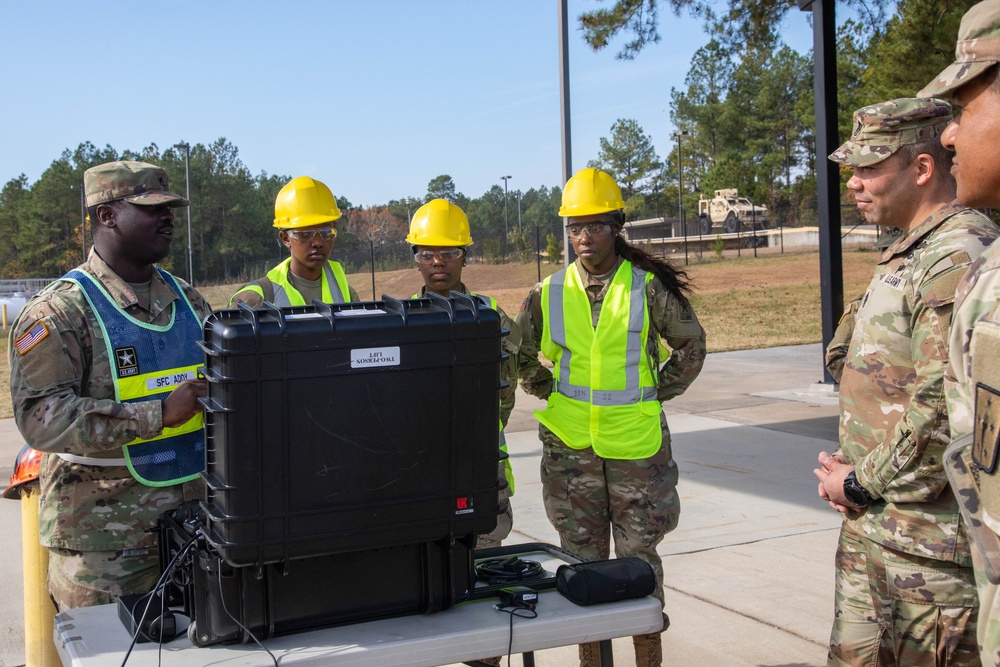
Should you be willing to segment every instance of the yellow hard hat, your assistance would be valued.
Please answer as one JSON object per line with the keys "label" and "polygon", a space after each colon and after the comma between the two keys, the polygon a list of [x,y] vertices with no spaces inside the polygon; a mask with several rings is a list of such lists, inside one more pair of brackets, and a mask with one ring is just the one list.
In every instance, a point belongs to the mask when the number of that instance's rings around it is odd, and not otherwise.
{"label": "yellow hard hat", "polygon": [[561,206],[557,214],[562,217],[574,217],[592,215],[624,209],[625,205],[620,188],[612,177],[605,172],[594,168],[586,168],[579,171],[567,182],[562,195]]}
{"label": "yellow hard hat", "polygon": [[409,232],[405,240],[412,245],[437,246],[467,246],[473,243],[470,232],[468,218],[461,208],[445,199],[434,199],[420,207],[414,214],[409,227]]}
{"label": "yellow hard hat", "polygon": [[324,183],[306,176],[301,176],[293,179],[280,190],[275,200],[275,217],[273,226],[280,229],[292,229],[308,227],[336,221],[341,215],[332,192]]}

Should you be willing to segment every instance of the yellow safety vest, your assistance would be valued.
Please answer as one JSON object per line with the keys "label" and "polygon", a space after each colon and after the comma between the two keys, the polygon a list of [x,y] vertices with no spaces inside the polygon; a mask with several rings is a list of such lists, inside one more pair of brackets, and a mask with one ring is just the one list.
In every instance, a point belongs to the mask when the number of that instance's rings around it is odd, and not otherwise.
{"label": "yellow safety vest", "polygon": [[[288,258],[268,272],[266,277],[272,284],[274,294],[270,300],[259,281],[252,282],[240,291],[248,290],[258,293],[264,300],[269,300],[277,306],[298,306],[307,305],[302,295],[290,282],[289,277],[291,258]],[[322,301],[329,304],[338,304],[348,302],[350,293],[346,275],[341,265],[334,261],[329,261],[323,266]]]}
{"label": "yellow safety vest", "polygon": [[662,408],[657,398],[657,382],[646,347],[650,324],[645,288],[652,275],[624,260],[608,286],[596,328],[593,324],[592,306],[577,269],[573,266],[556,273],[543,281],[541,295],[543,317],[542,352],[553,364],[553,389],[545,409],[535,412],[536,418],[572,449],[592,448],[603,458],[633,460],[652,456],[661,446],[660,416]]}

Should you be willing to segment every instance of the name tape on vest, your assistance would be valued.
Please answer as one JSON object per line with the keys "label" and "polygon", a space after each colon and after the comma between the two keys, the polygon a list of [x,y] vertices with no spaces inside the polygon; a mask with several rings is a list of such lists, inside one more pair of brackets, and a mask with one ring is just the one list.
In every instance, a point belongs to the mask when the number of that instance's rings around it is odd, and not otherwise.
{"label": "name tape on vest", "polygon": [[186,380],[191,380],[196,378],[196,371],[189,371],[178,373],[170,373],[159,376],[146,378],[146,389],[150,391],[165,387],[177,385]]}

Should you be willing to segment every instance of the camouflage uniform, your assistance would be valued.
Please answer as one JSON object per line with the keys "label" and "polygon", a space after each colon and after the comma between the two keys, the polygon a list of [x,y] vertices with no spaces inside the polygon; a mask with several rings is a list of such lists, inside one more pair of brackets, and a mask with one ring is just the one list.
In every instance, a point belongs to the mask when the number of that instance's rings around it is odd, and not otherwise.
{"label": "camouflage uniform", "polygon": [[[976,625],[976,599],[967,540],[959,525],[957,503],[944,475],[941,459],[949,438],[942,383],[947,357],[946,346],[956,285],[966,269],[1000,233],[989,219],[954,202],[943,205],[885,250],[861,303],[841,381],[840,445],[843,456],[855,469],[858,481],[875,501],[863,509],[846,514],[837,554],[836,604],[829,665],[910,664],[979,665],[973,638]],[[940,114],[942,102],[934,100],[898,100],[858,111],[854,139],[875,138],[871,146],[846,144],[830,158],[856,167],[872,164],[891,155],[900,145],[920,141],[944,129],[951,116]]]}
{"label": "camouflage uniform", "polygon": [[[151,591],[159,573],[156,535],[149,532],[161,512],[200,495],[200,482],[154,488],[138,483],[124,465],[95,466],[71,462],[57,455],[122,459],[122,446],[136,438],[154,438],[162,432],[162,401],[156,400],[128,403],[114,402],[113,366],[108,357],[101,326],[80,287],[68,282],[56,282],[28,301],[12,326],[11,341],[22,341],[41,321],[47,333],[22,353],[14,343],[10,347],[10,378],[14,417],[25,442],[46,453],[40,468],[39,541],[50,550],[49,589],[61,609],[110,603],[119,595]],[[88,259],[79,269],[97,278],[117,304],[133,317],[157,325],[169,324],[178,295],[153,271],[147,302],[92,250]],[[197,291],[178,279],[196,312],[204,318],[211,310]]]}
{"label": "camouflage uniform", "polygon": [[979,631],[978,637],[984,665],[1000,666],[1000,496],[1000,470],[996,464],[1000,418],[1000,245],[995,242],[972,266],[959,287],[950,344],[951,362],[945,377],[946,394],[954,442],[945,453],[945,466],[952,487],[958,490],[965,530],[973,540],[972,556],[980,600]]}
{"label": "camouflage uniform", "polygon": [[[665,417],[661,414],[662,445],[656,454],[646,459],[632,460],[603,459],[590,449],[576,450],[567,446],[541,423],[539,433],[543,448],[541,467],[544,503],[548,517],[559,533],[562,547],[587,561],[609,558],[610,538],[614,535],[616,557],[639,556],[651,564],[657,576],[656,596],[663,602],[663,568],[656,547],[679,522],[680,502],[676,489],[678,470],[672,456],[670,436]],[[661,402],[682,394],[701,371],[706,352],[705,333],[691,308],[683,305],[654,277],[646,287],[651,326],[647,348],[655,359],[661,337],[671,349],[670,358],[658,371],[658,398]],[[540,282],[530,291],[516,319],[522,337],[518,365],[522,388],[530,394],[545,399],[552,392],[552,373],[538,361],[543,329]],[[601,276],[591,276],[578,260],[569,270],[578,270],[592,304],[593,322],[596,326],[608,287],[618,267]]]}
{"label": "camouflage uniform", "polygon": [[860,297],[848,304],[838,323],[838,325],[830,342],[826,349],[824,365],[838,384],[841,379],[844,365],[854,329],[856,313],[860,305]]}
{"label": "camouflage uniform", "polygon": [[[501,365],[500,380],[508,385],[500,389],[500,419],[505,429],[515,403],[515,397],[517,382],[517,361],[521,338],[519,326],[497,305],[501,326],[509,330],[510,334],[503,339],[502,348],[510,357]],[[500,494],[500,511],[496,528],[488,534],[480,535],[475,548],[480,549],[499,546],[512,530],[513,514],[510,499],[513,494],[513,488],[507,483],[507,464],[501,460],[498,471],[503,484]],[[472,294],[462,282],[455,290],[464,294]],[[415,294],[413,298],[425,296],[427,287],[422,287],[419,293]]]}
{"label": "camouflage uniform", "polygon": [[[848,304],[838,323],[837,327],[825,353],[825,365],[836,383],[840,382],[846,357],[855,325],[855,317],[860,307],[861,295]],[[881,234],[873,247],[877,249],[883,250],[893,243],[901,234],[901,230],[897,227],[892,230]]]}
{"label": "camouflage uniform", "polygon": [[[972,542],[972,557],[979,600],[978,637],[983,665],[1000,667],[1000,503],[1000,471],[996,465],[998,439],[1000,375],[998,364],[1000,352],[1000,246],[995,242],[971,267],[958,287],[949,347],[950,361],[944,381],[953,441],[945,453],[945,470],[959,500],[964,528]],[[956,46],[956,61],[921,91],[921,95],[947,96],[1000,63],[1000,3],[990,0],[976,4],[963,16]],[[979,140],[997,143],[997,138],[982,136]]]}

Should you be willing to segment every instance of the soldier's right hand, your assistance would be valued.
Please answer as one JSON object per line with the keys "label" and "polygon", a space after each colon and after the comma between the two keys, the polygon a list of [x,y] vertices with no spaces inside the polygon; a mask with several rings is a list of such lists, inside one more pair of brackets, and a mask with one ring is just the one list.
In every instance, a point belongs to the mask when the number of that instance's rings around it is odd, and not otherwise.
{"label": "soldier's right hand", "polygon": [[184,380],[163,400],[162,415],[162,427],[177,427],[187,422],[199,412],[203,411],[203,406],[196,400],[207,395],[207,381],[203,379]]}

